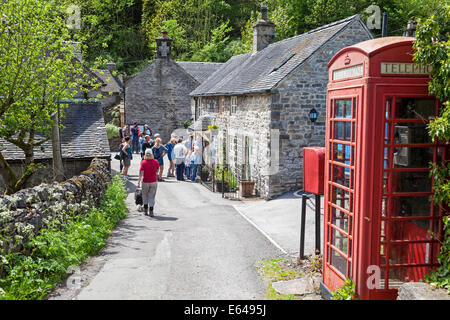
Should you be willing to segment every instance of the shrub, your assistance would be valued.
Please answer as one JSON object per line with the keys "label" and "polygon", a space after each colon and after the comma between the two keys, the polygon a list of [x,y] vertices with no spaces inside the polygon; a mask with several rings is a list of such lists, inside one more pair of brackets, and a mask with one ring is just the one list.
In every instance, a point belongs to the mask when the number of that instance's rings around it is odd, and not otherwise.
{"label": "shrub", "polygon": [[190,122],[187,120],[182,123],[182,124],[185,129],[187,129],[190,125],[191,127],[191,122]]}
{"label": "shrub", "polygon": [[356,299],[355,288],[355,283],[349,278],[347,278],[344,283],[344,285],[340,288],[333,292],[333,296],[330,300],[358,300]]}
{"label": "shrub", "polygon": [[0,300],[5,299],[11,300],[20,299],[42,299],[67,276],[68,268],[79,265],[87,260],[89,256],[97,254],[105,245],[105,240],[110,234],[117,222],[125,217],[127,212],[125,199],[127,195],[121,176],[115,176],[109,186],[98,208],[93,208],[86,216],[76,216],[62,224],[56,221],[33,238],[26,245],[28,255],[21,253],[15,253],[0,257],[0,273],[6,275],[0,279]]}
{"label": "shrub", "polygon": [[107,138],[110,139],[114,138],[119,137],[119,130],[121,129],[113,124],[109,123],[106,125]]}

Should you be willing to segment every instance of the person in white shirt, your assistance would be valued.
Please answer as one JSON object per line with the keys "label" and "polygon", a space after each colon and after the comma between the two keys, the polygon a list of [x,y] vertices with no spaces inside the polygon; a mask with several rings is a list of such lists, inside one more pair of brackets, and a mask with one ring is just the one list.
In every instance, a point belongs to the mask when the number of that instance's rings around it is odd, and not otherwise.
{"label": "person in white shirt", "polygon": [[200,152],[203,152],[203,142],[201,137],[198,137],[196,141],[194,143],[194,150],[196,146],[197,147],[198,147]]}
{"label": "person in white shirt", "polygon": [[182,139],[179,139],[178,142],[173,149],[174,159],[175,157],[176,173],[176,177],[178,181],[184,181],[185,161],[186,156],[188,152],[188,149],[182,143]]}

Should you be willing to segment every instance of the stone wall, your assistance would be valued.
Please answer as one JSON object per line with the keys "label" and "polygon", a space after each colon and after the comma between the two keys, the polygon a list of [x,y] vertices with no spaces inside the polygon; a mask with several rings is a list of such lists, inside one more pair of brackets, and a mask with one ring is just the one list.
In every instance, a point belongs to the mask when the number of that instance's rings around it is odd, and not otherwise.
{"label": "stone wall", "polygon": [[447,293],[446,290],[440,289],[433,289],[429,284],[421,282],[410,282],[401,285],[398,290],[398,295],[397,300],[450,300],[450,294]]}
{"label": "stone wall", "polygon": [[200,105],[201,115],[210,114],[213,124],[219,125],[219,132],[216,137],[217,159],[218,163],[223,163],[223,153],[221,149],[224,142],[226,146],[226,163],[229,164],[236,176],[242,176],[242,167],[245,163],[245,157],[246,137],[251,144],[249,151],[249,164],[251,175],[250,179],[256,182],[255,188],[262,197],[266,197],[269,189],[269,170],[271,158],[270,155],[270,120],[271,114],[270,110],[271,98],[270,94],[258,94],[250,95],[236,96],[237,102],[236,113],[231,113],[231,96],[207,97],[200,98]]}
{"label": "stone wall", "polygon": [[120,103],[121,102],[121,98],[119,94],[115,93],[111,95],[107,94],[103,94],[101,102],[104,118],[105,123],[112,123],[113,119],[112,113],[117,107]]}
{"label": "stone wall", "polygon": [[[272,129],[279,129],[280,135],[280,153],[279,157],[280,167],[279,173],[271,176],[271,195],[274,196],[289,191],[301,189],[303,185],[302,176],[303,148],[309,146],[324,146],[325,140],[326,108],[326,101],[328,78],[328,63],[335,54],[342,48],[370,39],[368,32],[358,21],[354,21],[327,43],[280,82],[273,91],[272,102]],[[318,119],[316,123],[312,123],[309,119],[309,113],[313,107],[318,113]]]}
{"label": "stone wall", "polygon": [[[43,160],[41,161],[36,161],[43,167],[38,169],[28,181],[26,187],[29,188],[36,186],[42,183],[50,183],[53,179],[52,160]],[[92,162],[93,158],[83,158],[81,159],[63,159],[64,174],[67,180],[68,179],[79,174],[88,169]],[[14,171],[18,176],[22,175],[24,169],[24,165],[19,162],[12,162],[10,165]],[[6,185],[1,174],[0,175],[0,195],[5,191]],[[0,168],[0,172],[7,169]],[[108,163],[110,162],[106,160]]]}
{"label": "stone wall", "polygon": [[80,175],[61,183],[46,184],[42,184],[33,188],[24,189],[10,196],[0,196],[0,254],[4,254],[8,252],[17,252],[24,249],[23,244],[32,236],[38,234],[40,229],[45,227],[52,221],[56,219],[63,222],[68,215],[82,215],[87,213],[89,209],[96,205],[102,197],[111,178],[108,161],[103,159],[94,159],[89,168]]}

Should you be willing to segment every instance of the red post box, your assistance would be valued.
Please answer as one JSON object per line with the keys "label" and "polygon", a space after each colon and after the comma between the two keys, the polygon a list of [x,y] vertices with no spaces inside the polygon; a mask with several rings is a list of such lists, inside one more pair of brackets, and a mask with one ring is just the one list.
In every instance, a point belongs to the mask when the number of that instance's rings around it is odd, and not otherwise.
{"label": "red post box", "polygon": [[346,278],[351,278],[356,285],[356,293],[360,299],[396,299],[398,286],[405,282],[420,280],[431,268],[436,267],[440,243],[428,232],[443,236],[442,218],[449,209],[443,205],[435,205],[431,199],[433,195],[433,180],[429,174],[429,162],[435,162],[443,166],[449,162],[449,145],[428,137],[427,125],[430,120],[439,114],[441,103],[428,93],[429,67],[416,65],[412,62],[414,37],[387,37],[366,41],[343,49],[336,54],[329,63],[329,79],[327,99],[327,130],[326,134],[323,283],[324,288],[333,291],[340,287]]}
{"label": "red post box", "polygon": [[304,147],[303,150],[303,191],[314,194],[323,195],[324,193],[324,174],[325,152],[325,147]]}

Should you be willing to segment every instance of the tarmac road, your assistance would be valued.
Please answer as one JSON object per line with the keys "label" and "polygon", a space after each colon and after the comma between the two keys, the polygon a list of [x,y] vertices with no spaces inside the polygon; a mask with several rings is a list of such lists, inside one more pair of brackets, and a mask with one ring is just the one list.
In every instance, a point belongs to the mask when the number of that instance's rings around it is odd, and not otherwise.
{"label": "tarmac road", "polygon": [[[257,273],[255,265],[261,259],[282,257],[283,253],[256,229],[233,208],[233,201],[222,199],[220,194],[213,194],[198,183],[179,182],[174,178],[165,178],[166,182],[158,182],[155,210],[155,217],[148,217],[137,211],[134,201],[134,193],[137,180],[139,157],[135,155],[129,172],[131,178],[127,185],[130,193],[127,200],[129,211],[128,217],[119,223],[101,254],[91,259],[81,270],[78,275],[83,284],[81,288],[70,289],[64,286],[51,295],[51,299],[78,299],[82,300],[101,299],[203,300],[216,299],[220,300],[241,299],[264,299],[266,291],[263,281]],[[112,159],[112,169],[118,172],[118,161]]]}

